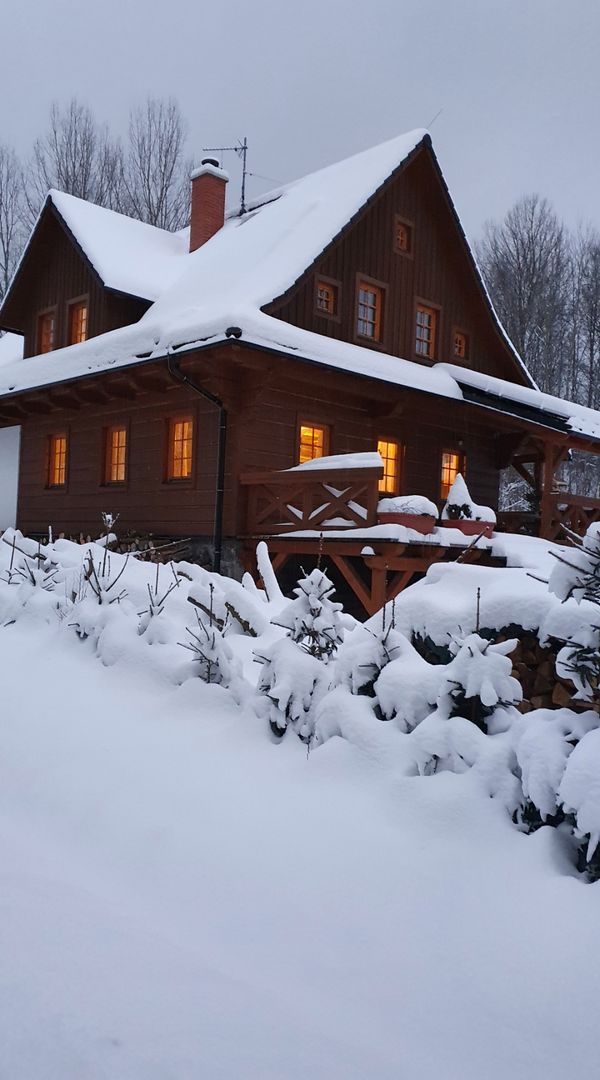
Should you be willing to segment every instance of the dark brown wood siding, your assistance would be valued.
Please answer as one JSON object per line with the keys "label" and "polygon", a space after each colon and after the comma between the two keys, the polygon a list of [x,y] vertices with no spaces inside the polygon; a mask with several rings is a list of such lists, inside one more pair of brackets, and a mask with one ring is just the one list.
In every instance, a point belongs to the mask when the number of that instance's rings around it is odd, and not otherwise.
{"label": "dark brown wood siding", "polygon": [[[42,533],[52,524],[55,534],[97,533],[103,509],[120,514],[119,528],[153,532],[157,535],[211,537],[213,528],[218,424],[218,409],[186,388],[173,383],[162,393],[142,391],[130,402],[117,401],[70,410],[60,409],[24,422],[22,432],[18,516],[19,527],[29,533]],[[245,534],[245,494],[238,481],[242,472],[287,469],[298,463],[298,424],[302,419],[330,425],[332,454],[375,450],[379,438],[394,438],[406,448],[402,491],[429,496],[439,504],[441,450],[461,449],[467,460],[467,481],[476,502],[497,505],[498,473],[494,458],[496,434],[492,421],[457,400],[444,400],[290,360],[234,348],[206,351],[183,362],[186,370],[227,402],[228,418],[224,531],[229,538]],[[165,451],[168,418],[189,411],[195,418],[194,473],[188,482],[165,481]],[[128,480],[123,488],[103,484],[104,434],[108,427],[124,424],[128,430]],[[66,430],[69,439],[68,482],[64,489],[50,490],[46,487],[46,459],[49,436]]]}
{"label": "dark brown wood siding", "polygon": [[4,313],[7,325],[24,334],[24,356],[32,356],[38,352],[37,327],[39,313],[49,309],[56,309],[56,348],[68,345],[68,304],[76,298],[88,297],[88,336],[93,337],[109,330],[136,322],[149,306],[148,302],[113,293],[103,287],[87,261],[73,243],[51,209],[47,208],[34,237],[14,290]]}
{"label": "dark brown wood siding", "polygon": [[[415,307],[418,300],[439,308],[436,360],[472,367],[493,375],[523,382],[511,352],[496,329],[469,259],[441,182],[425,147],[363,212],[356,221],[289,295],[266,309],[281,319],[325,336],[356,343],[356,294],[357,276],[364,275],[386,286],[384,299],[382,347],[385,351],[412,360],[420,359],[415,353]],[[332,319],[315,311],[315,285],[320,276],[340,282],[339,319]],[[394,222],[396,214],[412,225],[412,249],[409,255],[400,253],[394,249]],[[469,358],[461,361],[452,356],[452,335],[455,328],[468,334]]]}

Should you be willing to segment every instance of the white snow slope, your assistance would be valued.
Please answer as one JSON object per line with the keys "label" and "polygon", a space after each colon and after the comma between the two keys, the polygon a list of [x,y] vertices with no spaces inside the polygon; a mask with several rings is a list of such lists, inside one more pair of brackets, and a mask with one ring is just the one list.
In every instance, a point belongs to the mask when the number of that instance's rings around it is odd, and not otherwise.
{"label": "white snow slope", "polygon": [[402,777],[382,740],[359,746],[334,738],[311,752],[291,735],[275,746],[255,717],[233,705],[228,692],[189,678],[179,689],[162,679],[148,649],[148,664],[101,666],[89,642],[24,620],[0,630],[0,954],[0,1077],[12,1080],[341,1080],[561,1080],[588,1075],[596,1056],[600,889],[575,877],[553,829],[525,837],[512,826],[500,802],[484,795],[473,773]]}

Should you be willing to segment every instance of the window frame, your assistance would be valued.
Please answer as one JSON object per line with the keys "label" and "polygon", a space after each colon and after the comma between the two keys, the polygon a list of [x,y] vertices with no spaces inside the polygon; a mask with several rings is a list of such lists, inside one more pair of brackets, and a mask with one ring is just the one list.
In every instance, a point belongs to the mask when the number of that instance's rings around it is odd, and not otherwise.
{"label": "window frame", "polygon": [[[57,304],[37,311],[36,323],[35,351],[34,355],[46,355],[58,348],[58,311]],[[40,348],[41,340],[41,334],[40,332],[42,319],[51,315],[54,317],[54,332],[53,345],[51,349],[42,352]]]}
{"label": "window frame", "polygon": [[[65,492],[68,488],[70,456],[70,432],[68,426],[57,431],[49,432],[46,437],[45,472],[45,490],[51,492]],[[51,473],[54,463],[53,446],[58,439],[65,439],[64,481],[57,483],[53,482],[51,478]]]}
{"label": "window frame", "polygon": [[[164,482],[169,485],[184,486],[194,486],[196,477],[197,428],[197,410],[188,410],[169,415],[165,420],[164,478]],[[174,430],[176,423],[191,422],[192,426],[191,470],[189,474],[184,476],[174,476],[171,471],[173,462],[172,450],[174,445]]]}
{"label": "window frame", "polygon": [[[322,274],[316,274],[314,281],[314,289],[313,300],[314,314],[331,322],[341,322],[341,306],[342,284],[339,280],[332,278]],[[320,282],[333,289],[335,300],[335,311],[330,313],[318,307],[318,290]]]}
{"label": "window frame", "polygon": [[[470,335],[460,326],[455,325],[452,327],[451,338],[452,350],[451,352],[452,362],[461,360],[468,364],[470,357]],[[462,357],[458,357],[454,350],[454,343],[456,335],[462,335],[465,341],[465,355]]]}
{"label": "window frame", "polygon": [[67,333],[67,346],[83,343],[77,342],[71,340],[71,322],[73,309],[78,305],[84,304],[86,308],[86,337],[82,340],[86,341],[89,340],[89,318],[90,314],[89,299],[89,294],[83,294],[83,295],[71,298],[67,302],[66,307],[67,321],[66,319]]}
{"label": "window frame", "polygon": [[[324,434],[324,449],[323,454],[319,457],[326,457],[330,455],[332,442],[332,425],[312,417],[308,417],[302,414],[297,414],[296,437],[294,455],[294,465],[303,464],[300,460],[301,454],[301,431],[302,427],[309,427],[323,430]],[[308,460],[316,460],[316,458],[305,459]]]}
{"label": "window frame", "polygon": [[[129,482],[129,462],[130,440],[130,424],[125,421],[120,423],[116,423],[108,426],[103,429],[103,448],[102,461],[103,465],[102,469],[101,486],[113,489],[126,489]],[[125,430],[125,458],[124,463],[125,475],[123,480],[111,480],[109,476],[111,466],[110,455],[110,437],[112,433],[119,430]]]}
{"label": "window frame", "polygon": [[[441,315],[442,311],[441,306],[421,297],[415,297],[413,323],[413,354],[417,361],[431,364],[437,362],[439,355],[439,345],[441,338]],[[417,316],[419,312],[424,310],[433,314],[434,318],[433,351],[433,355],[429,356],[417,351]]]}
{"label": "window frame", "polygon": [[394,444],[398,451],[397,464],[396,485],[394,490],[385,489],[380,486],[385,479],[385,469],[384,475],[378,483],[378,494],[380,498],[393,497],[400,494],[403,489],[405,456],[406,448],[404,443],[394,434],[383,432],[376,435],[376,449],[380,454],[379,447],[379,443],[384,442]]}
{"label": "window frame", "polygon": [[441,501],[445,503],[454,480],[449,485],[446,494],[443,493],[443,467],[445,454],[454,455],[458,458],[459,464],[455,478],[460,473],[466,479],[467,456],[463,448],[452,446],[443,446],[440,451],[439,466],[439,489]]}
{"label": "window frame", "polygon": [[[395,254],[398,254],[406,258],[414,258],[414,223],[399,214],[394,214],[393,221],[393,227],[392,248]],[[409,246],[406,250],[397,245],[397,229],[398,225],[402,225],[406,227],[408,231],[409,242]]]}
{"label": "window frame", "polygon": [[[373,278],[368,275],[357,272],[355,279],[355,293],[353,327],[353,340],[359,345],[384,350],[386,341],[386,327],[387,291],[388,287],[386,283]],[[359,310],[359,294],[362,284],[379,293],[380,299],[379,326],[379,336],[371,338],[358,332]]]}

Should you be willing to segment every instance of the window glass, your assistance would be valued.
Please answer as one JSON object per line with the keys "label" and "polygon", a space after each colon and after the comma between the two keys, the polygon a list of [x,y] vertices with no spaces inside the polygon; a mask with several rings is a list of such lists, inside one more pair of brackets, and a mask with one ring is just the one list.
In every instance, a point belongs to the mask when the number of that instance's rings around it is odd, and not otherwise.
{"label": "window glass", "polygon": [[376,341],[381,341],[381,322],[382,290],[376,286],[360,281],[358,288],[357,323],[357,335]]}
{"label": "window glass", "polygon": [[50,436],[49,449],[48,484],[51,487],[59,487],[66,485],[67,438],[66,434],[63,433]]}
{"label": "window glass", "polygon": [[384,466],[384,473],[379,482],[379,489],[380,493],[392,494],[397,494],[399,489],[400,457],[400,446],[397,442],[388,440],[378,440],[377,447],[379,453],[383,460]]}
{"label": "window glass", "polygon": [[299,464],[324,456],[328,453],[329,435],[328,428],[321,426],[304,423],[300,423],[299,450]]}
{"label": "window glass", "polygon": [[170,423],[169,474],[169,479],[182,479],[190,477],[192,473],[193,427],[193,421],[191,417],[174,418]]}
{"label": "window glass", "polygon": [[317,282],[316,293],[316,306],[318,312],[331,316],[336,316],[338,312],[338,289],[334,284],[320,280]]}
{"label": "window glass", "polygon": [[445,501],[452,485],[459,472],[464,475],[466,462],[464,454],[458,452],[447,450],[442,451],[441,468],[441,481],[440,492],[441,498]]}
{"label": "window glass", "polygon": [[127,429],[123,427],[116,427],[109,429],[107,435],[106,483],[124,483],[126,476]]}
{"label": "window glass", "polygon": [[429,359],[433,359],[435,355],[436,335],[437,315],[435,310],[424,305],[417,305],[416,322],[415,347],[416,354]]}
{"label": "window glass", "polygon": [[41,354],[52,351],[55,347],[56,321],[55,312],[47,312],[39,316],[38,323],[38,332],[37,351]]}
{"label": "window glass", "polygon": [[87,328],[88,314],[87,303],[84,301],[79,301],[70,305],[69,310],[69,344],[74,344],[82,342],[87,339]]}
{"label": "window glass", "polygon": [[453,338],[453,354],[456,359],[466,359],[468,355],[468,342],[466,334],[460,331],[455,331]]}

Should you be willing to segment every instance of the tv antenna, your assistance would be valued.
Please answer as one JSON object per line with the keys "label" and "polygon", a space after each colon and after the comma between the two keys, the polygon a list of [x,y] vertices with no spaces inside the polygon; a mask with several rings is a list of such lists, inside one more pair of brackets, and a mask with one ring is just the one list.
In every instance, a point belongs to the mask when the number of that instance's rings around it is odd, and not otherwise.
{"label": "tv antenna", "polygon": [[245,136],[243,140],[238,140],[237,144],[233,146],[209,147],[204,147],[202,152],[207,152],[220,153],[230,151],[235,152],[242,161],[241,199],[239,214],[241,216],[246,210],[245,199],[247,172],[247,154],[248,146],[247,139]]}

